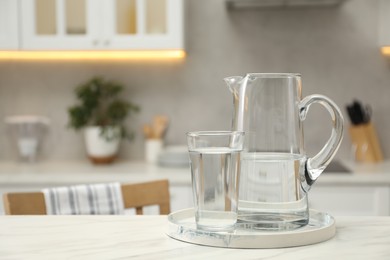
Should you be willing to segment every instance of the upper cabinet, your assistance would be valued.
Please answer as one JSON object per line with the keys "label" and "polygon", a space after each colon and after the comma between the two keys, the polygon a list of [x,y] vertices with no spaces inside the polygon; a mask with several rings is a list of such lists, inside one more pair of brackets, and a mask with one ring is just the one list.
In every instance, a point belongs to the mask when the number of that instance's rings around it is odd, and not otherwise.
{"label": "upper cabinet", "polygon": [[33,50],[62,50],[93,49],[98,47],[99,27],[99,19],[100,15],[99,10],[99,1],[93,0],[20,0],[21,20],[21,48]]}
{"label": "upper cabinet", "polygon": [[[19,48],[23,50],[148,50],[183,49],[183,0],[19,0],[19,7],[20,17],[19,21],[11,21],[16,24],[20,22]],[[17,12],[12,11],[18,1],[12,0],[0,0],[0,26],[4,23],[1,19],[11,20],[16,17]],[[1,39],[3,33],[0,33],[0,48],[4,49]],[[4,6],[11,11],[5,11]],[[7,28],[12,28],[7,23]],[[8,31],[0,28],[0,31]],[[9,31],[18,31],[14,29]]]}
{"label": "upper cabinet", "polygon": [[19,45],[18,40],[19,40],[18,35],[18,8],[17,1],[13,0],[0,0],[0,48],[7,50],[13,50],[18,49]]}
{"label": "upper cabinet", "polygon": [[183,4],[182,0],[103,0],[103,14],[101,28],[103,29],[101,41],[103,45],[117,49],[125,49],[130,47],[132,49],[183,49]]}

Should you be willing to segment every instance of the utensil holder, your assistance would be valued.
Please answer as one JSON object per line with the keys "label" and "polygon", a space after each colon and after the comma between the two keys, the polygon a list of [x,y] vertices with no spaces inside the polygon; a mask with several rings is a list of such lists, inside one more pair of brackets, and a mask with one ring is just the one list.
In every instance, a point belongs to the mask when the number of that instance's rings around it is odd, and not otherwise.
{"label": "utensil holder", "polygon": [[360,162],[368,162],[373,163],[383,161],[383,156],[379,141],[373,124],[371,123],[367,123],[359,125],[351,126],[350,125],[349,132],[352,142],[354,146],[355,154],[355,159]]}
{"label": "utensil holder", "polygon": [[163,141],[160,139],[146,139],[145,144],[145,158],[146,162],[151,163],[156,163],[159,155],[162,150],[163,145]]}

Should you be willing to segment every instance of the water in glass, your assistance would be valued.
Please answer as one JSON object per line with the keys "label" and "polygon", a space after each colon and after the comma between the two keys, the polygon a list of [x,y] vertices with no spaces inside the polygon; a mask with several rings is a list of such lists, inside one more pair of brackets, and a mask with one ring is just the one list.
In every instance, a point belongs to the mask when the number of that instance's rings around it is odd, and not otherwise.
{"label": "water in glass", "polygon": [[233,229],[237,219],[237,201],[238,197],[237,190],[239,182],[240,160],[240,150],[234,149],[227,147],[205,147],[190,151],[195,212],[195,217],[198,228],[210,230],[224,230]]}

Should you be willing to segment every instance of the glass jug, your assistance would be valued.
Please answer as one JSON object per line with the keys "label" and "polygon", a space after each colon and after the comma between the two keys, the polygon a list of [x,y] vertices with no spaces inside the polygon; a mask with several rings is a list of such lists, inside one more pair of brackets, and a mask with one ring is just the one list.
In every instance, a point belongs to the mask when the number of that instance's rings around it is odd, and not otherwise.
{"label": "glass jug", "polygon": [[[343,118],[339,109],[333,101],[323,95],[311,95],[301,99],[302,84],[300,74],[276,73],[251,73],[243,77],[236,76],[225,78],[233,97],[234,107],[233,130],[245,132],[244,150],[241,156],[241,171],[239,191],[238,214],[238,221],[244,228],[272,230],[285,230],[294,229],[306,225],[309,220],[308,198],[307,194],[313,184],[334,156],[341,142],[343,134]],[[318,103],[324,106],[331,115],[333,126],[330,138],[320,152],[309,159],[304,152],[303,123],[309,108],[312,103]]]}

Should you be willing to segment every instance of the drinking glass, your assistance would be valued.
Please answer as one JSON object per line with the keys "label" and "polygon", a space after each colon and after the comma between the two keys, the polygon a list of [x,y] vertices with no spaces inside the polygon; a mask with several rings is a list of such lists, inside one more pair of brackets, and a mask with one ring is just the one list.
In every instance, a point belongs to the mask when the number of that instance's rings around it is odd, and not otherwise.
{"label": "drinking glass", "polygon": [[233,230],[237,221],[237,210],[238,194],[240,171],[240,155],[243,147],[244,133],[235,131],[202,131],[200,132],[191,132],[187,133],[188,148],[190,156],[191,166],[193,195],[195,210],[195,220],[198,229],[217,231],[228,231]]}

